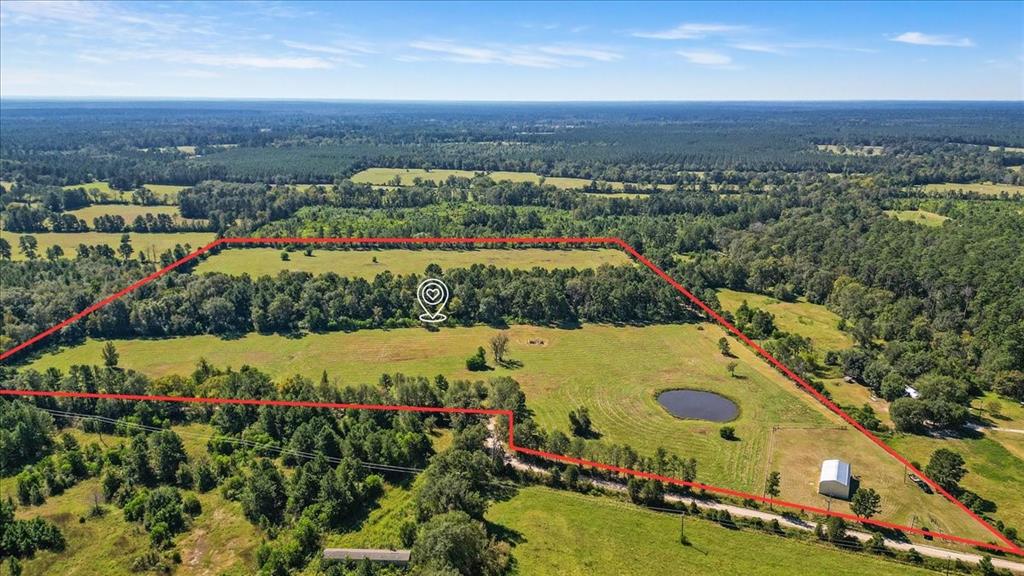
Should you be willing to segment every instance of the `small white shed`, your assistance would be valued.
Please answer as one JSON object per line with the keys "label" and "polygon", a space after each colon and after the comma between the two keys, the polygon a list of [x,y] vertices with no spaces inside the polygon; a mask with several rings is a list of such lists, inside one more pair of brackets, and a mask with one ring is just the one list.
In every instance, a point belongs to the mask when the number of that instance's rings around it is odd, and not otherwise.
{"label": "small white shed", "polygon": [[823,461],[819,481],[819,493],[825,495],[842,499],[849,499],[851,490],[851,468],[849,463],[836,459],[832,459]]}

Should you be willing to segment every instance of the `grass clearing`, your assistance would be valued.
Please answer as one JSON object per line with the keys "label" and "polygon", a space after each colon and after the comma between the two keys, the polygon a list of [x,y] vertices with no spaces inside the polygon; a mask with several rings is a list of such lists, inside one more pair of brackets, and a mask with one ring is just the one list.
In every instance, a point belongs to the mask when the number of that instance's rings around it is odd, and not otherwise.
{"label": "grass clearing", "polygon": [[839,155],[862,156],[881,156],[884,152],[883,146],[859,145],[833,145],[831,144],[825,145],[820,144],[815,147],[820,151]]}
{"label": "grass clearing", "polygon": [[[83,188],[101,199],[106,199],[121,202],[128,202],[131,198],[131,192],[118,190],[111,188],[108,182],[102,181],[95,181],[93,182],[69,185],[62,188],[66,189]],[[145,187],[166,203],[173,204],[177,198],[177,194],[188,186],[160,184],[144,184]]]}
{"label": "grass clearing", "polygon": [[885,210],[886,214],[895,218],[900,221],[912,222],[927,226],[938,227],[951,218],[928,211],[917,209],[919,210]]}
{"label": "grass clearing", "polygon": [[887,443],[909,459],[926,465],[932,453],[939,448],[946,448],[960,453],[963,457],[969,472],[961,482],[962,486],[997,504],[998,508],[992,515],[1019,530],[1024,529],[1024,492],[1020,488],[1024,483],[1024,460],[1020,440],[1005,439],[1018,447],[1016,452],[997,440],[997,432],[985,432],[971,437],[942,439],[904,434],[898,435]]}
{"label": "grass clearing", "polygon": [[1024,185],[1017,185],[986,182],[987,183],[968,183],[970,184],[954,183],[928,184],[923,186],[923,191],[927,193],[974,192],[983,195],[999,196],[1003,191],[1010,195],[1020,194],[1024,194]]}
{"label": "grass clearing", "polygon": [[373,250],[314,250],[311,257],[300,251],[290,252],[288,262],[281,259],[281,250],[273,248],[228,248],[197,265],[196,273],[219,272],[231,275],[249,274],[254,277],[265,275],[274,275],[283,270],[310,272],[314,274],[333,272],[343,276],[371,279],[386,270],[396,274],[422,274],[429,263],[436,263],[444,269],[470,266],[482,263],[502,268],[529,269],[539,267],[547,269],[566,268],[595,268],[604,264],[615,265],[629,264],[631,260],[619,249],[555,250],[536,248],[512,249],[434,250],[381,249]]}
{"label": "grass clearing", "polygon": [[130,225],[138,216],[166,214],[174,218],[175,222],[186,222],[190,223],[203,222],[202,220],[189,219],[181,218],[179,207],[164,205],[153,205],[149,206],[130,204],[93,204],[93,205],[68,212],[76,217],[81,219],[91,226],[94,219],[104,215],[120,216]]}
{"label": "grass clearing", "polygon": [[803,541],[772,536],[749,529],[729,530],[702,520],[686,520],[686,533],[693,546],[683,546],[678,543],[680,522],[677,516],[653,512],[604,497],[587,496],[539,487],[523,488],[511,499],[493,504],[485,518],[509,532],[515,544],[513,552],[519,574],[538,575],[608,576],[662,574],[684,575],[699,574],[713,575],[842,574],[869,574],[873,576],[922,576],[933,572],[882,560],[863,554],[854,554]]}
{"label": "grass clearing", "polygon": [[[214,233],[191,232],[176,232],[174,233],[129,233],[131,241],[136,252],[144,251],[149,256],[158,259],[159,255],[169,249],[173,249],[176,244],[187,245],[194,249],[207,244],[216,238]],[[60,233],[31,233],[38,241],[37,253],[43,258],[48,247],[58,245],[63,249],[66,257],[74,257],[78,244],[94,245],[105,244],[116,250],[120,244],[122,233],[86,232]],[[22,234],[4,232],[3,236],[12,246],[13,260],[25,260],[25,258],[18,247],[18,239]]]}
{"label": "grass clearing", "polygon": [[[459,178],[473,178],[478,174],[485,174],[495,181],[522,182],[539,183],[542,179],[546,183],[561,189],[580,189],[590,185],[593,181],[588,179],[580,178],[545,176],[530,172],[512,172],[508,171],[480,172],[465,170],[433,169],[429,171],[421,169],[383,168],[376,167],[364,170],[352,176],[351,181],[359,183],[365,183],[375,185],[390,185],[396,176],[400,177],[402,186],[412,186],[416,178],[426,181],[437,182],[443,182],[451,176]],[[623,190],[626,186],[621,182],[611,182],[597,181],[602,185],[607,184],[614,190]],[[672,186],[659,184],[659,188],[670,190]]]}
{"label": "grass clearing", "polygon": [[398,549],[403,548],[400,535],[401,526],[406,519],[415,519],[414,497],[414,490],[408,487],[385,484],[385,493],[366,517],[352,532],[326,534],[323,547],[362,548],[377,548]]}
{"label": "grass clearing", "polygon": [[775,323],[781,330],[810,338],[814,347],[822,354],[828,350],[840,350],[854,346],[854,341],[850,336],[837,328],[840,317],[822,305],[810,303],[802,299],[792,303],[779,301],[771,297],[753,293],[722,289],[717,292],[718,299],[724,309],[733,312],[746,300],[749,306],[763,309],[775,315]]}

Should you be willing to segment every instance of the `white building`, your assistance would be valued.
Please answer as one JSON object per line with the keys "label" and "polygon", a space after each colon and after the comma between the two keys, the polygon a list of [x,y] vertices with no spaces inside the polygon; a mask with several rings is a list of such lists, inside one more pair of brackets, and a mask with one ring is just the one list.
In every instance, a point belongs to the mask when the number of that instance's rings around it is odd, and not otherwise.
{"label": "white building", "polygon": [[835,459],[823,461],[819,481],[819,493],[825,495],[842,499],[849,499],[851,490],[851,467],[849,463]]}

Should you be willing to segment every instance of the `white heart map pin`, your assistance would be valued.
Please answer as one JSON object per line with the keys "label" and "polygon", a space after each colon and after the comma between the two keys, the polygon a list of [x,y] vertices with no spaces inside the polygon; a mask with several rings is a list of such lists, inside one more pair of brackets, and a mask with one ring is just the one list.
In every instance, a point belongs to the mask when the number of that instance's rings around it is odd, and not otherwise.
{"label": "white heart map pin", "polygon": [[431,323],[439,323],[446,320],[447,316],[441,312],[447,304],[450,294],[448,287],[440,279],[429,278],[422,281],[417,288],[417,300],[424,312],[424,314],[419,315],[419,319],[424,322]]}

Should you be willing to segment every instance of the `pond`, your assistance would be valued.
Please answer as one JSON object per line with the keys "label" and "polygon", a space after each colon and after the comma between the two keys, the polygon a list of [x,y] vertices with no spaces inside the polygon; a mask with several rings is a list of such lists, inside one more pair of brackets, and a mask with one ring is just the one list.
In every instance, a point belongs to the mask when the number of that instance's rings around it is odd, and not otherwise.
{"label": "pond", "polygon": [[723,396],[710,392],[698,390],[679,389],[662,392],[657,397],[658,403],[675,417],[687,419],[698,419],[719,422],[725,422],[735,419],[739,412],[739,408],[734,402]]}

